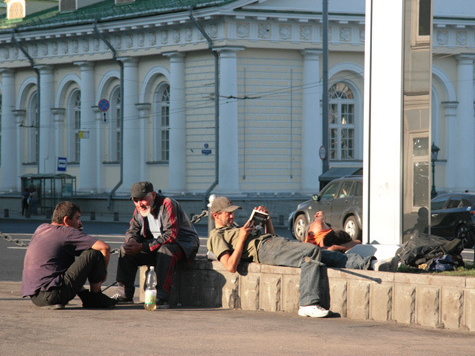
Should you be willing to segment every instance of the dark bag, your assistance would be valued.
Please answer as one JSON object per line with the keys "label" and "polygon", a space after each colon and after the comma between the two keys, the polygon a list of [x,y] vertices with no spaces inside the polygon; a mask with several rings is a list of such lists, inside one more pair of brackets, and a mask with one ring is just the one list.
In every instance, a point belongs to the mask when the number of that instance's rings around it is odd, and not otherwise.
{"label": "dark bag", "polygon": [[408,266],[417,267],[422,264],[424,264],[428,261],[444,255],[453,255],[455,260],[459,261],[458,263],[463,266],[463,261],[461,257],[461,253],[463,249],[463,244],[461,239],[455,239],[448,241],[440,237],[416,232],[397,252],[401,263]]}
{"label": "dark bag", "polygon": [[459,266],[459,262],[453,259],[451,255],[443,255],[443,256],[432,259],[432,260],[428,261],[426,269],[429,271],[437,272],[448,271],[452,271],[457,267]]}

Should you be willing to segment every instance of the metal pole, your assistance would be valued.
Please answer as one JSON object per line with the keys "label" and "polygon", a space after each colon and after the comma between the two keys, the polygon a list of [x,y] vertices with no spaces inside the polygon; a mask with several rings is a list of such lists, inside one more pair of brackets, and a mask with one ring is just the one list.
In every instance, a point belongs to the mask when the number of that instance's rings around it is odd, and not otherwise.
{"label": "metal pole", "polygon": [[116,50],[104,36],[100,32],[97,27],[97,21],[93,21],[94,31],[99,38],[103,41],[113,54],[113,60],[119,65],[120,69],[120,130],[121,134],[120,149],[120,174],[119,181],[111,191],[108,198],[108,209],[111,210],[112,202],[112,198],[116,190],[122,185],[123,181],[123,173],[124,139],[124,76],[124,65],[122,61],[118,59]]}
{"label": "metal pole", "polygon": [[322,43],[323,47],[322,62],[322,130],[322,145],[326,153],[326,157],[322,161],[322,174],[329,170],[328,145],[328,0],[322,0]]}
{"label": "metal pole", "polygon": [[[215,180],[207,190],[204,195],[202,202],[203,206],[202,209],[205,210],[207,209],[207,199],[213,189],[218,185],[219,181],[219,117],[220,119],[219,110],[219,93],[220,89],[219,72],[219,57],[217,52],[213,48],[213,43],[211,39],[203,28],[198,22],[195,18],[192,13],[194,7],[190,7],[189,10],[190,11],[189,16],[190,19],[200,32],[207,41],[209,50],[211,51],[214,57],[215,87],[214,99],[215,111],[215,176]],[[208,218],[211,219],[210,215]]]}

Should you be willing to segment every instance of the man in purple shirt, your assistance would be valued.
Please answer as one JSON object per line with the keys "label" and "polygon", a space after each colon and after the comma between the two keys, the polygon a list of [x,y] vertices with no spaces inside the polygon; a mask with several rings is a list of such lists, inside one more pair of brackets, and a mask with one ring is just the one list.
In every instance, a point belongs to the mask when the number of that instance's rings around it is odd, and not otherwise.
{"label": "man in purple shirt", "polygon": [[[56,309],[61,309],[77,295],[81,298],[84,308],[107,308],[115,306],[116,301],[101,293],[101,286],[107,277],[107,268],[110,257],[110,246],[104,242],[82,232],[81,211],[78,205],[70,202],[65,201],[59,203],[54,210],[51,224],[46,223],[39,226],[33,235],[25,256],[22,283],[22,297],[29,297],[36,306]],[[89,279],[90,291],[82,288]]]}

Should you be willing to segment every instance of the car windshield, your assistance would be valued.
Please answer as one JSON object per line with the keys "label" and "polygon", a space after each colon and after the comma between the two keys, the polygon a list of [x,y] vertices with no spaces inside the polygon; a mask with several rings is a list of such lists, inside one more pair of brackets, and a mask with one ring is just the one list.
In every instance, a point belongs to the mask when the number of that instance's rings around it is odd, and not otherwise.
{"label": "car windshield", "polygon": [[334,199],[336,196],[336,192],[337,194],[339,182],[334,182],[336,183],[330,183],[324,190],[321,194],[319,199],[325,201],[323,200]]}
{"label": "car windshield", "polygon": [[443,208],[445,203],[449,198],[449,196],[441,196],[443,197],[439,197],[431,201],[431,209],[434,210],[439,210]]}
{"label": "car windshield", "polygon": [[351,195],[354,192],[351,192],[352,181],[346,181],[342,183],[340,191],[338,197],[340,198],[344,198]]}

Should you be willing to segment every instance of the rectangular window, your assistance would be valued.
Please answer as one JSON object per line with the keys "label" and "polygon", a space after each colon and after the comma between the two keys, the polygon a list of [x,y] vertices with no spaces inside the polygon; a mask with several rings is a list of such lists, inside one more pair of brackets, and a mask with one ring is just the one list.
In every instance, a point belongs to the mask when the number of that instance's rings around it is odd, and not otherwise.
{"label": "rectangular window", "polygon": [[431,0],[419,0],[419,26],[418,35],[421,36],[428,36],[430,35],[431,27]]}
{"label": "rectangular window", "polygon": [[116,123],[115,130],[115,136],[116,150],[115,148],[116,155],[115,159],[116,161],[120,161],[122,152],[121,151],[121,116],[120,107],[120,103],[119,101],[117,107],[116,112],[116,116],[115,125]]}
{"label": "rectangular window", "polygon": [[78,110],[77,111],[75,106],[74,117],[75,132],[74,139],[74,156],[73,158],[74,162],[79,162],[80,158],[80,139],[79,134],[80,130],[81,120],[80,105]]}
{"label": "rectangular window", "polygon": [[164,161],[169,161],[169,105],[163,105],[161,108],[161,160]]}
{"label": "rectangular window", "polygon": [[353,159],[354,157],[354,129],[342,129],[341,134],[342,132],[341,147],[341,155],[342,155],[341,159]]}
{"label": "rectangular window", "polygon": [[337,159],[338,141],[338,130],[336,129],[331,129],[330,132],[330,140],[329,144],[330,148],[329,153],[329,158],[332,159]]}

